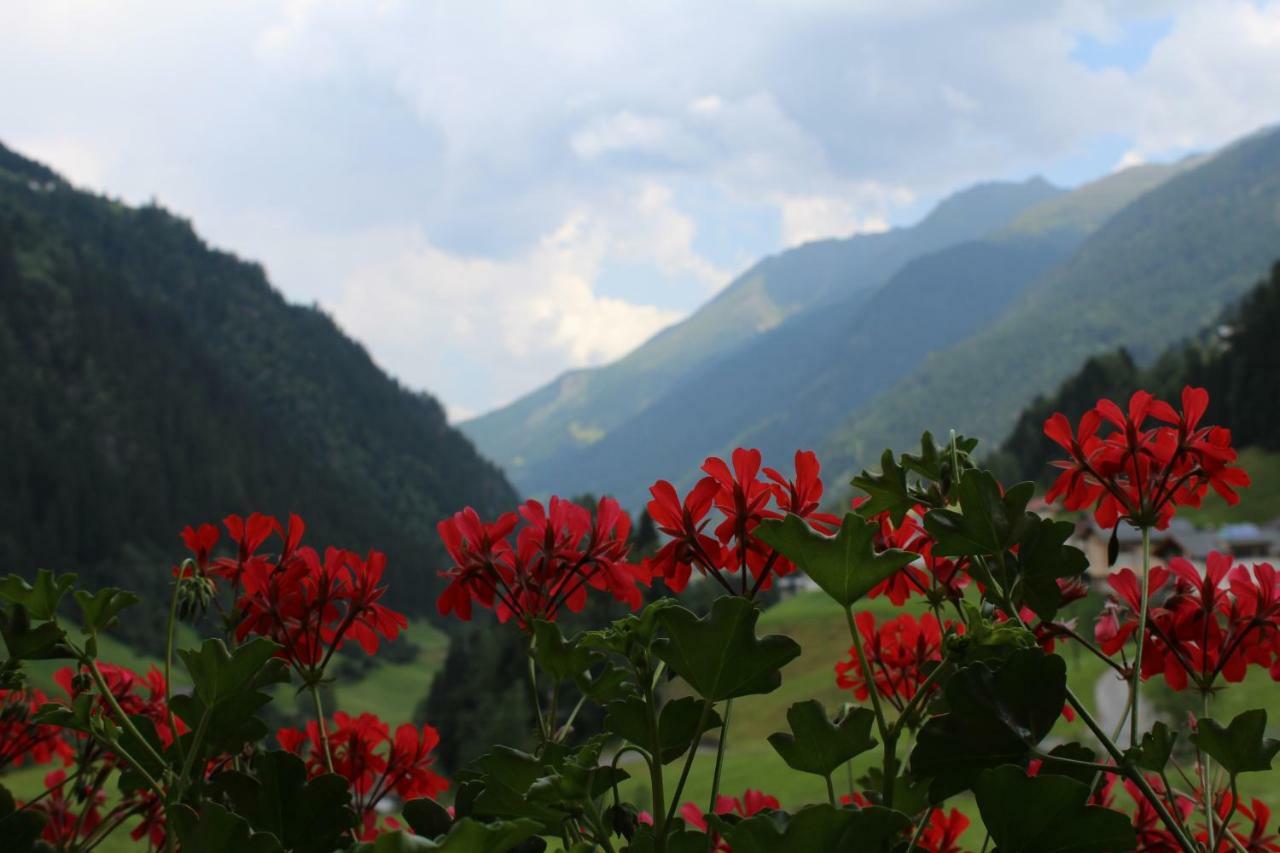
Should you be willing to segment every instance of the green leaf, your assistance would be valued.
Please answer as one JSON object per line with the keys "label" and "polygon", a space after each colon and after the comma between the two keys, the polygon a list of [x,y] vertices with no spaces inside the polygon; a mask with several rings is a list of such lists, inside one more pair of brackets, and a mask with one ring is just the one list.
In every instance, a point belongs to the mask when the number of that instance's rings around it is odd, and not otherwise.
{"label": "green leaf", "polygon": [[1065,776],[1055,775],[1028,777],[1021,767],[1004,766],[982,772],[974,786],[977,804],[985,826],[1000,853],[1116,853],[1135,850],[1137,839],[1127,815],[1098,806],[1087,805],[1090,787]]}
{"label": "green leaf", "polygon": [[172,696],[172,710],[193,730],[183,737],[190,743],[206,714],[204,752],[236,751],[244,744],[258,740],[266,734],[267,726],[257,715],[257,711],[271,702],[271,695],[261,688],[289,680],[288,668],[284,661],[273,657],[279,646],[262,638],[255,638],[229,652],[221,640],[208,639],[197,649],[180,650],[179,654],[187,668],[194,686],[192,693]]}
{"label": "green leaf", "polygon": [[781,520],[766,520],[756,528],[755,535],[793,562],[833,599],[847,608],[863,597],[873,588],[916,559],[916,555],[906,551],[891,549],[877,553],[874,549],[874,540],[878,528],[855,513],[847,513],[837,534],[830,537],[812,530],[802,518],[791,514]]}
{"label": "green leaf", "polygon": [[95,635],[114,625],[120,612],[125,608],[139,602],[140,598],[135,594],[121,589],[108,587],[91,594],[84,590],[76,590],[74,596],[82,612],[82,630],[87,635]]}
{"label": "green leaf", "polygon": [[198,649],[179,650],[179,654],[190,674],[196,695],[208,706],[215,706],[241,692],[270,684],[288,680],[287,665],[274,657],[281,647],[265,638],[258,637],[236,647],[231,653],[220,639],[206,639]]}
{"label": "green leaf", "polygon": [[928,719],[920,731],[910,759],[911,772],[918,777],[931,778],[930,797],[936,803],[969,787],[982,769],[1025,760],[1031,748],[1045,738],[1060,715],[1066,694],[1066,667],[1063,658],[1034,649],[1016,650],[994,669],[986,661],[959,668],[943,689],[949,712]]}
{"label": "green leaf", "polygon": [[660,616],[669,636],[654,643],[654,653],[707,701],[716,702],[735,697],[772,692],[781,684],[780,668],[800,654],[800,646],[788,637],[774,635],[758,638],[753,631],[760,612],[753,603],[743,598],[727,596],[715,600],[708,616],[701,619],[682,606],[665,609]]}
{"label": "green leaf", "polygon": [[1019,569],[1019,581],[1015,586],[1009,583],[1010,579],[1005,579],[1006,588],[1014,588],[1016,603],[1028,605],[1041,619],[1052,620],[1061,604],[1061,592],[1056,580],[1083,576],[1088,567],[1088,559],[1081,550],[1065,543],[1074,531],[1074,524],[1068,521],[1057,521],[1050,519],[1036,519],[1032,517],[1028,521],[1018,547],[1017,562]]}
{"label": "green leaf", "polygon": [[38,621],[48,621],[56,618],[58,605],[63,597],[76,583],[77,575],[72,573],[56,576],[46,568],[37,571],[34,584],[30,584],[20,576],[12,574],[0,581],[0,596],[26,609],[32,618]]}
{"label": "green leaf", "polygon": [[1210,718],[1199,718],[1197,725],[1197,731],[1189,736],[1192,742],[1216,761],[1233,776],[1246,772],[1270,771],[1272,759],[1280,749],[1280,740],[1265,737],[1267,713],[1264,709],[1253,709],[1239,714],[1225,727]]}
{"label": "green leaf", "polygon": [[1092,785],[1094,779],[1099,776],[1099,771],[1073,762],[1093,763],[1096,758],[1095,752],[1083,744],[1072,742],[1055,746],[1047,755],[1051,756],[1041,761],[1039,773],[1065,776],[1087,785]]}
{"label": "green leaf", "polygon": [[1171,758],[1179,733],[1172,730],[1163,722],[1156,722],[1151,731],[1143,734],[1140,744],[1126,751],[1126,757],[1141,769],[1156,772],[1162,772]]}
{"label": "green leaf", "polygon": [[[705,724],[699,732],[698,726],[705,703],[694,697],[687,696],[669,701],[661,708],[658,717],[658,742],[660,746],[659,760],[665,764],[683,755],[694,739],[722,724],[720,716],[713,710],[707,717]],[[633,696],[627,699],[611,702],[606,706],[605,729],[644,749],[652,751],[653,746],[645,703],[640,697]]]}
{"label": "green leaf", "polygon": [[1024,482],[1011,487],[1002,494],[999,484],[987,470],[971,469],[964,473],[958,488],[959,512],[947,509],[932,509],[925,517],[926,530],[935,541],[934,552],[941,556],[977,556],[1003,553],[1019,540],[1028,521],[1026,507],[1035,490],[1034,483]]}
{"label": "green leaf", "polygon": [[5,842],[5,850],[15,853],[27,853],[38,849],[37,842],[45,824],[45,818],[42,812],[32,809],[19,811],[14,798],[8,789],[0,784],[0,836]]}
{"label": "green leaf", "polygon": [[255,754],[252,765],[253,774],[231,771],[220,772],[212,784],[213,789],[224,793],[234,806],[237,814],[246,819],[255,831],[270,832],[288,849],[297,853],[327,853],[342,846],[347,831],[357,823],[356,815],[351,807],[348,783],[343,777],[328,773],[309,779],[305,764],[299,757],[284,751],[268,751]]}
{"label": "green leaf", "polygon": [[495,851],[508,851],[537,834],[540,828],[534,820],[512,820],[483,823],[470,818],[462,818],[456,822],[448,834],[422,849],[447,851],[451,853],[491,853]]}
{"label": "green leaf", "polygon": [[417,798],[405,802],[402,808],[402,816],[417,835],[431,839],[447,834],[452,827],[453,821],[446,808],[435,800],[427,798]]}
{"label": "green leaf", "polygon": [[784,812],[765,812],[731,824],[719,816],[712,816],[713,825],[737,853],[777,853],[781,851],[869,851],[881,849],[884,844],[902,834],[911,824],[908,816],[896,811],[876,806],[856,810],[835,808],[827,804],[805,806],[792,816]]}
{"label": "green leaf", "polygon": [[[928,480],[941,483],[947,476],[958,479],[957,472],[951,471],[951,463],[950,442],[941,447],[937,445],[930,431],[925,431],[921,438],[921,454],[903,454],[901,458],[904,467]],[[957,454],[961,469],[965,468],[969,461],[969,456],[978,443],[978,439],[956,436],[955,441]]]}
{"label": "green leaf", "polygon": [[185,805],[172,806],[168,811],[170,821],[180,842],[183,853],[226,853],[231,850],[240,853],[283,853],[280,843],[274,836],[264,833],[254,833],[246,820],[211,801],[204,801],[198,814],[192,807]]}
{"label": "green leaf", "polygon": [[792,769],[825,777],[853,757],[874,747],[878,742],[869,735],[876,715],[868,708],[853,708],[837,726],[828,717],[821,703],[815,699],[794,703],[788,710],[787,718],[791,733],[777,732],[768,737],[769,742]]}
{"label": "green leaf", "polygon": [[601,656],[593,652],[575,639],[566,642],[557,623],[540,620],[533,621],[533,629],[535,644],[534,654],[538,664],[549,674],[558,681],[575,679],[601,660]]}
{"label": "green leaf", "polygon": [[65,641],[66,633],[56,622],[46,621],[32,629],[29,611],[21,605],[14,605],[11,610],[0,611],[0,633],[3,637],[9,660],[15,663],[25,660],[72,659],[76,656]]}
{"label": "green leaf", "polygon": [[881,472],[877,473],[864,470],[861,474],[853,479],[851,485],[867,494],[868,498],[859,508],[862,513],[869,517],[888,511],[895,526],[900,525],[908,512],[912,510],[917,502],[909,491],[905,471],[896,461],[892,450],[886,448],[881,459]]}

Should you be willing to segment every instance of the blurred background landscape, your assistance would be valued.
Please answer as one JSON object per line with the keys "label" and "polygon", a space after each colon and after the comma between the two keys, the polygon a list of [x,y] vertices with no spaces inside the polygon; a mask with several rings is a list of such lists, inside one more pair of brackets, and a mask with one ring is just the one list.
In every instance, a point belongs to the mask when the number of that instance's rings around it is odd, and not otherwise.
{"label": "blurred background landscape", "polygon": [[[1216,498],[1157,540],[1158,553],[1200,560],[1214,547],[1254,560],[1280,557],[1280,22],[1280,3],[778,4],[746,17],[714,3],[611,9],[598,5],[455,6],[316,2],[91,6],[53,2],[7,10],[0,48],[0,568],[26,575],[43,566],[163,596],[184,525],[249,511],[302,514],[314,539],[388,552],[391,602],[414,617],[410,632],[371,661],[349,658],[337,707],[436,724],[446,771],[527,727],[531,708],[509,689],[524,653],[483,623],[438,625],[434,605],[445,560],[434,524],[467,504],[491,518],[526,497],[615,495],[635,519],[638,554],[659,544],[643,508],[656,478],[689,487],[705,457],[751,446],[782,467],[799,447],[819,453],[832,507],[848,503],[850,477],[929,431],[972,435],[1002,478],[1045,481],[1054,452],[1040,431],[1045,418],[1143,387],[1170,398],[1186,383],[1210,389],[1210,421],[1229,426],[1254,483],[1231,513]],[[803,589],[782,590],[761,625],[795,635],[806,649],[779,691],[744,713],[760,753],[739,752],[726,770],[726,790],[780,761],[762,741],[800,695],[842,701],[831,668],[845,653],[841,613]],[[115,653],[143,668],[156,657],[165,613],[148,606],[119,628]],[[1106,704],[1102,666],[1086,656],[1072,663],[1078,691]],[[1081,519],[1076,541],[1100,563],[1107,535]],[[1252,680],[1230,702],[1267,705]],[[1094,595],[1073,615],[1086,626],[1102,604]],[[821,796],[818,789],[774,792],[786,803]],[[1174,718],[1185,711],[1170,693],[1159,710]]]}

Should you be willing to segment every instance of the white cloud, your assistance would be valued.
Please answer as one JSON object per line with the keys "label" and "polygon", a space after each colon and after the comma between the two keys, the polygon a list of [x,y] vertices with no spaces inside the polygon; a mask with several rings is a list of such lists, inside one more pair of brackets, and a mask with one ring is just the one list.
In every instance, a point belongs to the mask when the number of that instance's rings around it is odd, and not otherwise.
{"label": "white cloud", "polygon": [[475,412],[506,400],[568,368],[599,364],[622,356],[684,313],[597,292],[596,284],[606,263],[618,259],[652,264],[655,273],[687,273],[714,289],[728,276],[693,252],[694,224],[674,207],[670,189],[652,184],[639,187],[600,210],[578,210],[544,235],[529,252],[503,260],[463,257],[431,244],[422,233],[370,233],[354,244],[331,248],[336,252],[365,259],[345,274],[340,290],[331,303],[337,320],[348,332],[369,343],[382,364],[414,384],[441,390],[457,411]]}
{"label": "white cloud", "polygon": [[782,202],[783,243],[790,246],[830,237],[844,237],[859,233],[875,233],[887,230],[889,225],[882,215],[872,215],[859,218],[852,204],[844,200],[820,197],[802,197],[788,199]]}
{"label": "white cloud", "polygon": [[[1123,163],[1218,145],[1280,116],[1280,1],[1036,4],[939,0],[738,4],[722,0],[603,4],[590,0],[480,4],[394,0],[212,0],[182,2],[48,0],[14,4],[0,30],[0,138],[52,162],[76,180],[138,202],[155,195],[224,246],[261,259],[290,298],[329,305],[382,362],[408,382],[440,392],[452,410],[482,410],[571,367],[611,357],[701,302],[745,262],[799,241],[880,229],[973,180],[1024,175],[1063,163],[1081,180]],[[1166,18],[1173,24],[1141,68],[1092,70],[1071,58],[1079,35],[1122,46],[1130,17]],[[606,279],[618,264],[654,271],[612,288]]]}

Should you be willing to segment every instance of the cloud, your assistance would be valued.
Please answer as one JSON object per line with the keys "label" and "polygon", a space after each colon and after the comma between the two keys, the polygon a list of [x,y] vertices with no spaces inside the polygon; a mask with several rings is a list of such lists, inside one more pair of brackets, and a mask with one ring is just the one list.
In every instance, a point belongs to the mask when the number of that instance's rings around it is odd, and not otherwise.
{"label": "cloud", "polygon": [[191,219],[215,242],[261,260],[289,297],[325,305],[401,379],[438,392],[454,411],[486,409],[568,369],[611,358],[656,329],[693,310],[751,260],[805,240],[875,230],[919,216],[935,200],[976,180],[1048,172],[1056,181],[1083,181],[1125,162],[1214,147],[1280,116],[1280,2],[1032,3],[871,0],[854,4],[813,0],[742,5],[724,0],[603,4],[587,0],[477,4],[397,0],[194,0],[185,3],[48,1],[14,5],[0,31],[0,136],[86,183],[137,202],[155,196]]}
{"label": "cloud", "polygon": [[644,185],[601,210],[577,210],[548,232],[525,254],[504,260],[465,257],[434,246],[422,233],[372,233],[340,251],[367,259],[346,273],[332,306],[338,322],[358,338],[369,341],[379,361],[412,384],[439,389],[457,410],[475,412],[512,399],[552,372],[614,360],[682,316],[682,312],[598,293],[595,284],[605,263],[614,257],[652,263],[654,277],[677,272],[690,273],[713,289],[726,276],[692,251],[693,224],[673,207],[671,191],[659,185]]}

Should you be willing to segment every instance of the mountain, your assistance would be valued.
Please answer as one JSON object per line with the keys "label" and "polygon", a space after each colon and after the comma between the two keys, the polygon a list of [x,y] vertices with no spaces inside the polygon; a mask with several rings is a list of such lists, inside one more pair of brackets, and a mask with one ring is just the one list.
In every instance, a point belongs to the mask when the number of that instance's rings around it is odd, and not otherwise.
{"label": "mountain", "polygon": [[[485,454],[499,462],[524,492],[603,490],[618,493],[640,479],[652,466],[636,466],[617,477],[606,476],[596,466],[621,447],[633,447],[637,418],[648,417],[695,389],[711,363],[723,363],[755,344],[768,348],[803,329],[797,318],[849,317],[910,260],[930,252],[976,238],[1008,224],[1025,211],[1062,192],[1039,178],[1019,183],[984,183],[947,199],[918,225],[881,233],[811,243],[762,260],[727,286],[719,295],[686,320],[663,331],[624,358],[601,368],[573,371],[504,408],[460,425]],[[679,449],[689,441],[709,452],[724,438],[718,432],[705,437],[690,423],[668,423],[656,434],[649,455],[666,460],[665,449]],[[666,427],[694,429],[694,436],[681,437]],[[615,443],[612,435],[620,429],[624,435]],[[572,476],[581,464],[584,477]],[[669,463],[659,473],[672,473]]]}
{"label": "mountain", "polygon": [[[1253,134],[1210,157],[1195,162],[1115,212],[1064,261],[1038,279],[975,334],[957,344],[931,353],[907,378],[863,404],[823,443],[831,462],[847,471],[868,461],[885,446],[908,446],[924,427],[944,435],[949,428],[992,440],[1008,433],[1023,406],[1043,389],[1056,386],[1090,355],[1125,346],[1139,363],[1150,362],[1167,346],[1199,330],[1248,289],[1280,253],[1280,131],[1273,129]],[[899,327],[908,334],[912,324],[902,317]]]}
{"label": "mountain", "polygon": [[1182,387],[1189,385],[1207,388],[1211,401],[1204,422],[1230,427],[1235,446],[1280,452],[1280,341],[1275,331],[1280,325],[1280,263],[1274,264],[1269,278],[1256,285],[1244,298],[1198,334],[1169,349],[1150,365],[1140,367],[1124,348],[1091,357],[1049,395],[1039,395],[1020,414],[992,461],[1009,481],[1025,479],[1046,480],[1051,471],[1047,464],[1060,456],[1060,449],[1043,435],[1043,424],[1054,412],[1063,412],[1074,422],[1102,397],[1124,402],[1135,390],[1144,389],[1176,404]]}
{"label": "mountain", "polygon": [[[300,513],[309,524],[309,541],[358,549],[379,548],[388,552],[388,578],[396,605],[415,612],[429,610],[443,554],[433,529],[437,519],[468,503],[491,515],[514,504],[517,495],[498,470],[479,456],[466,438],[448,426],[441,406],[428,395],[410,392],[390,378],[319,309],[288,304],[258,266],[207,246],[187,223],[154,206],[135,208],[75,189],[49,170],[0,145],[0,448],[0,568],[27,574],[40,567],[79,572],[88,584],[117,583],[153,596],[164,593],[169,567],[181,553],[181,526],[254,510]],[[135,638],[158,636],[163,607],[138,608],[124,630]]]}
{"label": "mountain", "polygon": [[[1199,162],[1191,159],[1176,164],[1137,166],[1065,193],[1038,179],[1021,184],[984,184],[951,197],[914,228],[805,246],[770,259],[757,266],[790,283],[790,292],[812,295],[779,322],[664,372],[661,393],[630,396],[625,419],[616,407],[603,409],[615,418],[608,426],[583,420],[573,424],[580,441],[563,441],[556,424],[528,415],[527,400],[463,426],[485,452],[507,464],[518,486],[530,492],[608,491],[634,507],[645,499],[645,488],[659,476],[687,482],[707,455],[726,453],[737,445],[759,447],[770,461],[784,465],[797,447],[832,452],[843,469],[862,457],[848,452],[848,417],[911,378],[931,354],[945,351],[980,333],[1034,285],[1062,265],[1115,213]],[[820,250],[852,260],[841,267],[829,263],[824,277],[810,280],[811,270],[801,262]],[[620,363],[578,375],[588,383],[644,353],[647,345]],[[521,432],[518,439],[487,431],[498,421]],[[718,300],[708,304],[690,322],[719,315]],[[753,284],[750,272],[724,293],[727,298]],[[541,442],[544,451],[526,456],[524,449]],[[503,451],[505,441],[516,441],[520,451]],[[530,396],[555,396],[550,387]],[[561,386],[560,399],[576,399]]]}

